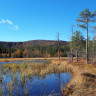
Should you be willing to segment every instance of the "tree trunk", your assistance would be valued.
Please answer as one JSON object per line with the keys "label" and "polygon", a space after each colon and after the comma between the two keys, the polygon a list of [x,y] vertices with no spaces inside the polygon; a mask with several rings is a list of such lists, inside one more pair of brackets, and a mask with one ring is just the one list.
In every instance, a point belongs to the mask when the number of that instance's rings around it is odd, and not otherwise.
{"label": "tree trunk", "polygon": [[59,33],[57,31],[57,36],[58,48],[58,58],[60,61],[60,44],[59,37]]}
{"label": "tree trunk", "polygon": [[86,35],[86,64],[88,64],[88,24],[87,22],[87,26]]}
{"label": "tree trunk", "polygon": [[58,58],[60,61],[60,47],[58,43]]}
{"label": "tree trunk", "polygon": [[95,60],[95,47],[94,38],[93,41],[93,57]]}
{"label": "tree trunk", "polygon": [[95,50],[95,40],[93,38],[93,60],[94,58],[93,62],[95,63],[96,61]]}
{"label": "tree trunk", "polygon": [[76,49],[76,62],[78,62],[78,51]]}
{"label": "tree trunk", "polygon": [[71,48],[71,63],[73,60],[73,50]]}

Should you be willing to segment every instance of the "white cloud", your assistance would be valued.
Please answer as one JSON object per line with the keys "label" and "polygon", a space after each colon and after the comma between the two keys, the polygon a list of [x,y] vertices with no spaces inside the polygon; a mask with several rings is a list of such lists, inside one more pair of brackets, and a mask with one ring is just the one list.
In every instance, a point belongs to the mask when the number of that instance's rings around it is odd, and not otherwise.
{"label": "white cloud", "polygon": [[11,27],[14,27],[11,29],[15,29],[18,30],[20,28],[11,21],[7,19],[7,20],[2,19],[0,22],[0,24],[4,24],[7,23],[11,25]]}
{"label": "white cloud", "polygon": [[9,24],[13,25],[13,22],[7,19],[6,22]]}
{"label": "white cloud", "polygon": [[16,25],[14,26],[17,31],[18,29],[20,28]]}
{"label": "white cloud", "polygon": [[1,24],[6,23],[6,20],[2,19],[0,22]]}

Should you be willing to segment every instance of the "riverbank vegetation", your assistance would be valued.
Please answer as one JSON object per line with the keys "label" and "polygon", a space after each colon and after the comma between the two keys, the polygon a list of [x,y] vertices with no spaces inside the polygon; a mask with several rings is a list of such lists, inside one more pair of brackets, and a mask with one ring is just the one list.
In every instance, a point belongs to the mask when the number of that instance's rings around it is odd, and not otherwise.
{"label": "riverbank vegetation", "polygon": [[[67,83],[65,88],[62,88],[61,86],[62,94],[65,94],[67,96],[95,96],[96,90],[96,85],[95,87],[96,79],[96,67],[94,63],[92,64],[93,63],[88,64],[84,63],[87,61],[80,59],[79,58],[78,62],[76,62],[76,58],[73,59],[73,62],[71,62],[67,61],[67,58],[62,58],[62,59],[58,61],[58,59],[52,60],[45,60],[45,62],[41,63],[30,63],[33,61],[27,61],[23,63],[17,64],[18,63],[10,64],[11,63],[2,65],[0,66],[3,66],[4,70],[4,74],[7,74],[10,69],[11,74],[18,72],[22,73],[21,74],[20,77],[20,81],[23,88],[24,85],[26,80],[26,76],[29,80],[33,80],[31,79],[35,76],[37,76],[39,79],[40,77],[45,78],[46,75],[54,73],[59,73],[57,74],[61,73],[68,72],[72,74],[72,78],[68,84]],[[10,75],[14,78],[15,75]],[[0,77],[1,79],[0,78],[1,82],[3,78],[1,77]],[[13,84],[15,83],[11,83],[9,84]],[[42,58],[41,62],[43,60]],[[16,77],[14,80],[16,79],[17,81]],[[10,86],[9,90],[11,88]],[[28,93],[29,92],[25,93],[28,94]]]}
{"label": "riverbank vegetation", "polygon": [[67,95],[65,96],[96,96],[96,85],[95,87],[96,81],[96,66],[93,64],[92,63],[87,65],[85,64],[84,63],[84,62],[79,61],[78,63],[74,62],[70,64],[68,64],[74,68],[72,68],[75,72],[74,71],[75,75],[73,75],[73,78],[70,82],[66,87],[63,92],[65,92],[63,93]]}
{"label": "riverbank vegetation", "polygon": [[[66,68],[68,67],[62,66],[61,61],[55,60],[56,61],[52,60],[45,60],[41,59],[43,60],[35,60],[36,62],[35,64],[34,60],[32,61],[33,60],[29,61],[24,61],[26,62],[18,64],[16,63],[12,63],[0,65],[0,86],[3,86],[1,87],[0,88],[0,92],[1,96],[4,96],[2,95],[7,94],[7,96],[8,96],[12,95],[11,96],[15,93],[16,90],[17,94],[16,92],[16,96],[21,94],[22,92],[21,93],[18,89],[20,88],[20,90],[24,89],[23,91],[25,96],[28,96],[29,92],[30,89],[28,88],[33,86],[30,85],[29,87],[27,83],[30,83],[31,85],[30,81],[31,83],[33,79],[33,83],[32,83],[34,86],[34,78],[39,78],[43,79],[46,78],[47,75],[56,74],[60,77],[59,75],[62,73],[67,72],[71,72],[71,69]],[[61,90],[60,92],[64,89],[63,85],[62,85],[60,90]],[[49,95],[53,95],[51,93],[51,91]],[[63,93],[58,93],[58,94],[62,94],[63,96]],[[36,84],[39,86],[38,84],[40,83]],[[45,96],[47,94],[43,95]],[[70,76],[69,78],[71,78]],[[46,83],[45,81],[44,83]],[[21,88],[19,87],[21,86]]]}

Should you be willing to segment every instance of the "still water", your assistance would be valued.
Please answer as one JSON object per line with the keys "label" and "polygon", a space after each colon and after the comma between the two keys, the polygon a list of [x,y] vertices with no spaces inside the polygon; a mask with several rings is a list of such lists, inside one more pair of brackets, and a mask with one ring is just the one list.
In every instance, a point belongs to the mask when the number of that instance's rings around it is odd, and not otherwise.
{"label": "still water", "polygon": [[10,71],[10,70],[5,73],[4,70],[3,65],[1,68],[0,66],[1,70],[0,77],[1,78],[0,81],[0,96],[3,96],[1,95],[6,96],[61,96],[61,92],[62,94],[61,90],[64,89],[65,85],[69,82],[72,77],[73,76],[69,73],[61,73],[57,74],[57,73],[48,74],[43,77],[38,76],[40,75],[30,77],[30,78],[26,75],[23,81],[21,81],[21,72],[19,71],[14,72]]}

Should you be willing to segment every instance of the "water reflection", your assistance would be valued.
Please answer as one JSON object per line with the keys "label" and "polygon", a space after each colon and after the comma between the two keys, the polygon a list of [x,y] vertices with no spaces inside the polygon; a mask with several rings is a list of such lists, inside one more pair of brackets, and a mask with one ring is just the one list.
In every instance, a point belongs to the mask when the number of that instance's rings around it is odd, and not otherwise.
{"label": "water reflection", "polygon": [[13,61],[11,62],[0,62],[0,65],[5,64],[16,63],[23,63],[25,61]]}
{"label": "water reflection", "polygon": [[19,63],[17,64],[26,62],[29,63],[42,63],[50,61],[51,60],[43,59],[32,59],[34,60],[29,60],[23,61],[25,60],[20,61],[16,61],[6,62],[0,62],[0,65],[5,64],[9,64],[12,63],[10,64],[15,63]]}
{"label": "water reflection", "polygon": [[[61,92],[62,90],[72,77],[73,76],[69,73],[53,73],[42,75],[38,74],[42,71],[40,70],[45,70],[43,69],[49,65],[42,65],[42,68],[41,65],[38,65],[39,66],[37,69],[37,65],[32,65],[26,65],[25,67],[24,62],[22,67],[22,65],[14,64],[14,67],[11,63],[11,67],[10,64],[0,66],[1,71],[0,74],[0,96],[28,96],[26,95],[31,96],[48,96],[50,93],[51,95],[55,94],[55,96],[61,96]],[[31,69],[33,70],[30,70],[30,68],[31,66],[32,68]],[[36,74],[33,74],[34,73]]]}

